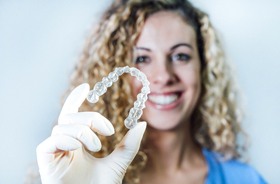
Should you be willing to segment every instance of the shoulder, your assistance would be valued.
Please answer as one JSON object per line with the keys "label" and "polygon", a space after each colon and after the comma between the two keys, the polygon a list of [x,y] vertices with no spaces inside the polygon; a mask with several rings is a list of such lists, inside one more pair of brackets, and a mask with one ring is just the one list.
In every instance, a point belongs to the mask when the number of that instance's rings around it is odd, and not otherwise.
{"label": "shoulder", "polygon": [[205,158],[207,161],[209,170],[208,172],[209,180],[217,181],[217,179],[221,181],[221,183],[249,183],[260,184],[267,183],[263,178],[253,167],[248,164],[239,161],[234,159],[228,160],[223,160],[219,154],[208,150],[203,150]]}
{"label": "shoulder", "polygon": [[262,183],[266,183],[264,179],[262,177],[253,167],[248,164],[240,162],[241,161],[236,160],[232,159],[234,160],[220,161],[221,166],[222,166],[225,177],[226,178],[238,182],[236,181],[246,183],[257,183],[255,184]]}

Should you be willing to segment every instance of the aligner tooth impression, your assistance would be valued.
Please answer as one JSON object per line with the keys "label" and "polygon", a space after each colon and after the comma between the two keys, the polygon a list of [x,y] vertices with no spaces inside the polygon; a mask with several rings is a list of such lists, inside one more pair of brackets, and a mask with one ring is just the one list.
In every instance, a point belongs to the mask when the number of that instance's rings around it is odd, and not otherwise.
{"label": "aligner tooth impression", "polygon": [[98,102],[100,96],[106,93],[108,87],[112,86],[113,82],[116,82],[121,75],[125,73],[128,73],[133,76],[137,78],[141,82],[143,86],[140,93],[137,95],[137,99],[134,103],[134,107],[130,109],[128,117],[124,120],[124,122],[125,126],[129,129],[131,129],[135,127],[137,123],[137,121],[141,116],[143,112],[142,111],[145,107],[145,103],[147,99],[147,97],[150,92],[149,84],[150,84],[146,77],[144,73],[143,73],[139,70],[137,68],[125,66],[126,67],[118,67],[113,70],[113,72],[110,72],[107,77],[103,77],[102,81],[96,83],[93,88],[89,93],[87,97],[87,99],[90,103],[94,103]]}

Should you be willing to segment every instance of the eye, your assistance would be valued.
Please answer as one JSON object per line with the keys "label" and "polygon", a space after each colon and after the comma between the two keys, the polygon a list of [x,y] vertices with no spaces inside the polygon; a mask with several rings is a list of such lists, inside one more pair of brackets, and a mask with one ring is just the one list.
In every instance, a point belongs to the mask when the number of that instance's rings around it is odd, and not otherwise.
{"label": "eye", "polygon": [[138,56],[137,58],[136,56],[135,63],[136,64],[140,64],[149,63],[150,62],[150,58],[147,56]]}
{"label": "eye", "polygon": [[171,60],[172,62],[176,61],[187,62],[191,59],[190,55],[183,53],[177,53],[179,54],[175,54],[171,56]]}

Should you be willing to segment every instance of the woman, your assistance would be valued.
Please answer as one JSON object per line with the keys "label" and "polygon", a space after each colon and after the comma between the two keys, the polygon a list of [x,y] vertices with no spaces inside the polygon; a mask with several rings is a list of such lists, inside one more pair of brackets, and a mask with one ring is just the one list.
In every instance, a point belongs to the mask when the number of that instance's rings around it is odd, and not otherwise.
{"label": "woman", "polygon": [[[128,76],[121,77],[95,105],[83,102],[89,92],[89,86],[85,84],[79,86],[68,97],[59,116],[58,123],[54,128],[51,136],[37,147],[38,162],[43,183],[179,183],[265,183],[261,176],[251,167],[236,160],[241,157],[242,145],[238,145],[237,138],[242,131],[240,126],[241,118],[240,111],[237,105],[237,96],[231,75],[217,37],[206,14],[192,6],[189,2],[182,0],[130,0],[126,1],[116,1],[104,14],[98,27],[88,41],[81,59],[73,76],[72,87],[85,82],[92,86],[99,81],[116,67],[125,66],[135,66],[145,74],[150,82],[151,91],[142,116],[142,122],[128,132],[123,123],[134,100],[141,89],[140,83],[135,79]],[[94,132],[101,135],[98,139]]]}

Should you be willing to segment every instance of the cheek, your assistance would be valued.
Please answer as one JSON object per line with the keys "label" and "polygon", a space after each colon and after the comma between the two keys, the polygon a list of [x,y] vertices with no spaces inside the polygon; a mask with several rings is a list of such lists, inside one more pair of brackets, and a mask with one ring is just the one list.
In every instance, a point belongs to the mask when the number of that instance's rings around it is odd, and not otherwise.
{"label": "cheek", "polygon": [[190,79],[190,84],[196,89],[200,89],[201,82],[201,78],[199,74],[197,73],[190,78],[191,80]]}
{"label": "cheek", "polygon": [[191,68],[189,69],[183,69],[177,72],[180,73],[180,79],[185,85],[191,87],[189,86],[195,87],[195,88],[200,86],[201,79],[199,70]]}
{"label": "cheek", "polygon": [[147,79],[151,82],[152,77],[151,74],[153,73],[153,69],[158,66],[154,66],[154,65],[155,64],[151,63],[148,65],[137,66],[137,70],[138,69],[143,73],[146,75]]}
{"label": "cheek", "polygon": [[201,78],[199,74],[197,73],[192,76],[190,78],[189,84],[192,88],[198,97],[200,95],[201,85]]}
{"label": "cheek", "polygon": [[191,80],[189,85],[191,86],[193,94],[192,94],[194,99],[194,103],[196,104],[201,92],[201,78],[199,74],[197,74],[193,76],[192,80]]}
{"label": "cheek", "polygon": [[134,77],[131,77],[131,81],[130,79],[132,88],[133,97],[136,98],[137,94],[141,91],[142,87],[142,83]]}
{"label": "cheek", "polygon": [[199,72],[195,70],[192,70],[187,72],[185,71],[183,75],[181,75],[181,81],[183,82],[187,93],[186,94],[188,97],[188,99],[192,99],[193,103],[197,103],[196,102],[200,95],[201,91],[201,77]]}
{"label": "cheek", "polygon": [[[129,76],[130,78],[132,88],[133,96],[136,97],[138,93],[140,93],[143,86],[141,82],[135,77]],[[152,70],[153,67],[147,66],[137,66],[137,69],[141,71],[144,75],[146,75],[147,78],[149,82],[151,82],[152,76],[148,75],[152,73],[150,70]],[[149,87],[151,87],[150,85]]]}

